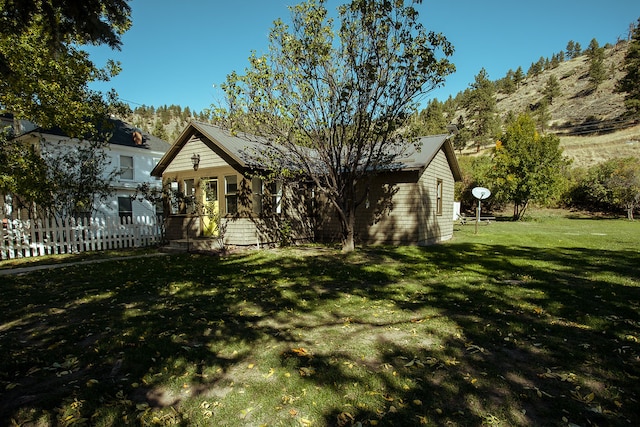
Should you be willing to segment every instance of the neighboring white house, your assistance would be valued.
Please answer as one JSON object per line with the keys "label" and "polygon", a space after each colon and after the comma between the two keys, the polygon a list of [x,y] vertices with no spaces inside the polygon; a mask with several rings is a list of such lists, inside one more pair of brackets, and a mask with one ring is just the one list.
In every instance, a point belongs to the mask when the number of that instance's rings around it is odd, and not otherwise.
{"label": "neighboring white house", "polygon": [[[132,199],[137,187],[143,183],[149,183],[151,187],[161,188],[161,180],[150,175],[151,171],[170,147],[170,143],[143,132],[129,124],[117,119],[109,119],[109,131],[110,136],[106,149],[108,164],[105,170],[105,177],[115,170],[121,173],[111,182],[114,192],[110,198],[96,204],[94,213],[98,216],[117,217],[130,217],[145,216],[154,217],[159,214],[158,208],[146,200]],[[59,129],[48,129],[36,128],[18,135],[19,139],[33,140],[38,143],[43,156],[60,154],[68,150],[74,150],[83,142],[77,139],[68,137]],[[18,218],[21,213],[14,207],[4,206],[4,214],[9,217]]]}

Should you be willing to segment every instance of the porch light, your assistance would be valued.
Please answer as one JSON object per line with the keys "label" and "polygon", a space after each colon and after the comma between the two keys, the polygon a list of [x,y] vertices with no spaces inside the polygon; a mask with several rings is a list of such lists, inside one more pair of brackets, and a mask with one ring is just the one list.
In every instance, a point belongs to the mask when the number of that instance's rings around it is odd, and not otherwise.
{"label": "porch light", "polygon": [[194,153],[191,158],[191,159],[193,166],[194,171],[197,171],[199,166],[200,161],[200,157],[199,154]]}

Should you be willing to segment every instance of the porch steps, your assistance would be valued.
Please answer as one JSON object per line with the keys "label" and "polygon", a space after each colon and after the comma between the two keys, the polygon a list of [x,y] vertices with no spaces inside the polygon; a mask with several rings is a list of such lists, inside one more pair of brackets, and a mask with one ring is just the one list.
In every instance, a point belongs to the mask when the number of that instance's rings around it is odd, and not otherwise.
{"label": "porch steps", "polygon": [[203,251],[208,252],[213,251],[217,251],[217,242],[215,239],[203,238],[197,238],[195,239],[186,239],[170,240],[168,245],[163,246],[160,250],[161,252],[170,253],[177,253],[198,252]]}

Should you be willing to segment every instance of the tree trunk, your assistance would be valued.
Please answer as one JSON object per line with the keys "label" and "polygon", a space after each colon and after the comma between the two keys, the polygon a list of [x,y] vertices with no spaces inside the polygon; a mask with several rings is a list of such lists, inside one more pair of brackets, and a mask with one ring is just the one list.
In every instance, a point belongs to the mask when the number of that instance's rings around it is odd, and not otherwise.
{"label": "tree trunk", "polygon": [[345,211],[344,220],[342,223],[342,233],[343,237],[342,242],[342,252],[346,253],[349,252],[353,252],[355,249],[355,207],[350,203]]}

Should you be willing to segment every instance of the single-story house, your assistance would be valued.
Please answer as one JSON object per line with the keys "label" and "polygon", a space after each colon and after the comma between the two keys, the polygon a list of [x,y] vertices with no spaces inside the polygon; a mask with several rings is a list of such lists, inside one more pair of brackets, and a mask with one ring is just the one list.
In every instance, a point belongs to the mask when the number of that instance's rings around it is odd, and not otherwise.
{"label": "single-story house", "polygon": [[[311,182],[296,181],[292,182],[270,181],[263,179],[246,159],[246,151],[259,149],[259,138],[233,134],[217,126],[192,120],[151,172],[152,176],[161,177],[168,198],[165,210],[170,211],[166,224],[166,237],[170,240],[215,236],[232,245],[256,245],[279,242],[286,238],[292,240],[339,241],[339,224],[328,205],[318,197]],[[368,198],[357,210],[356,242],[366,244],[392,244],[425,245],[449,239],[453,234],[454,183],[461,179],[461,173],[449,136],[444,134],[420,138],[416,149],[404,155],[396,167],[375,177],[371,186]]]}

